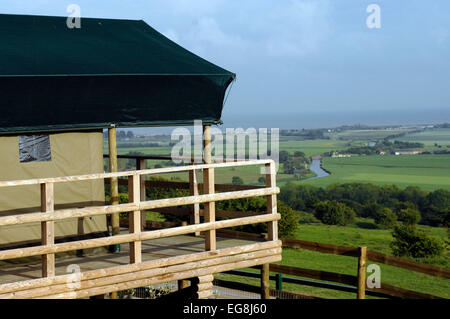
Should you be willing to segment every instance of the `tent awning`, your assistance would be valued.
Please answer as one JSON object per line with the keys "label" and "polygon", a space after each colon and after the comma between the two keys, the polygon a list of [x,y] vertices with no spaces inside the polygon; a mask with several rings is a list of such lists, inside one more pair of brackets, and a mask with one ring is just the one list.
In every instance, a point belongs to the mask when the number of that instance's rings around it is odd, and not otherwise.
{"label": "tent awning", "polygon": [[11,133],[98,128],[117,126],[190,125],[197,119],[207,124],[215,124],[220,122],[225,93],[229,85],[236,78],[234,74],[203,59],[181,47],[147,25],[145,21],[81,18],[81,29],[67,27],[67,17],[13,15],[0,15],[0,133]]}

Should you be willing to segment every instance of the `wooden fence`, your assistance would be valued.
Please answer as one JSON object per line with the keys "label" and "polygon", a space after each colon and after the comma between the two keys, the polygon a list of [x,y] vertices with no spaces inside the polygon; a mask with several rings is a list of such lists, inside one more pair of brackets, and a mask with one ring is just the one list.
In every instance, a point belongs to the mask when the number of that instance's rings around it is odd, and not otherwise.
{"label": "wooden fence", "polygon": [[[381,283],[381,288],[368,288],[366,281],[366,269],[361,266],[366,264],[367,260],[397,267],[445,279],[450,279],[450,269],[438,267],[431,265],[420,263],[410,260],[368,250],[364,255],[362,247],[355,248],[294,239],[282,238],[283,247],[288,248],[296,248],[331,254],[354,257],[359,259],[359,261],[356,275],[351,275],[275,264],[270,264],[270,272],[286,275],[294,276],[342,284],[346,286],[310,281],[300,280],[296,278],[286,278],[282,277],[285,281],[302,285],[314,286],[319,287],[356,293],[358,299],[364,299],[366,294],[372,296],[394,298],[417,299],[442,299],[441,297],[397,287],[386,283]],[[258,274],[252,274],[248,272],[232,271],[227,273],[248,277],[258,277]],[[238,235],[229,232],[225,232],[220,236],[224,236],[239,238],[245,238],[244,232]],[[254,238],[252,233],[247,239]]]}

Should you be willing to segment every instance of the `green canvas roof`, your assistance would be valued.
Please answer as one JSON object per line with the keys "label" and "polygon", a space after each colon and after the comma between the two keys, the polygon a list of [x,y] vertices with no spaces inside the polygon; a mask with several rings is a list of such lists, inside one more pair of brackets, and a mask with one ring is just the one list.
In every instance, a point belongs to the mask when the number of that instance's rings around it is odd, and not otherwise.
{"label": "green canvas roof", "polygon": [[229,85],[236,78],[234,74],[199,57],[171,41],[142,21],[86,18],[81,18],[81,28],[67,28],[66,17],[0,15],[0,133],[47,131],[90,128],[103,128],[112,126],[191,125],[195,119],[208,124],[220,123],[225,93]]}

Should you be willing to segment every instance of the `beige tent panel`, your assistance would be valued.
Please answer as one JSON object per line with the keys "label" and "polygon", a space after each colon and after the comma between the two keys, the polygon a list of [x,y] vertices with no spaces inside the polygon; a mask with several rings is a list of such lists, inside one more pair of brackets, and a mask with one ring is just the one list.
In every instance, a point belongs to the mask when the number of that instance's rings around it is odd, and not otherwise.
{"label": "beige tent panel", "polygon": [[[103,172],[103,135],[101,131],[94,132],[83,132],[50,134],[51,161],[21,163],[19,159],[19,136],[6,136],[0,137],[0,180],[15,180],[99,173]],[[56,209],[75,207],[83,207],[95,205],[104,205],[104,180],[82,181],[63,183],[56,183],[54,188]],[[0,188],[0,216],[36,212],[40,212],[40,189],[39,185]],[[90,218],[65,220],[55,222],[55,237],[77,236],[103,232],[107,232],[106,216],[97,216]],[[0,227],[0,247],[13,244],[40,240],[41,236],[40,224],[25,224],[5,227]]]}

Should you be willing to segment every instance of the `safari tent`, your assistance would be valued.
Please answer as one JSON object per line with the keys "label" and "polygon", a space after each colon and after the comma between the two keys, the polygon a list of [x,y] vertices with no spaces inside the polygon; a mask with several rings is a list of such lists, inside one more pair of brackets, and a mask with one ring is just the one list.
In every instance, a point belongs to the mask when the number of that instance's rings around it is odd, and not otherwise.
{"label": "safari tent", "polygon": [[[220,123],[225,92],[236,75],[195,55],[170,40],[142,21],[81,18],[81,28],[68,28],[66,17],[15,15],[0,15],[0,180],[5,181],[99,173],[103,173],[103,129],[109,129],[110,167],[114,171],[115,142],[114,138],[116,127],[192,125],[196,119],[208,125]],[[105,204],[104,185],[102,180],[88,180],[55,185],[55,209]],[[0,216],[41,211],[39,189],[32,186],[0,188]],[[102,236],[108,229],[105,215],[54,222],[56,241],[74,237]],[[0,248],[28,244],[41,241],[41,223],[6,226],[0,227]]]}

